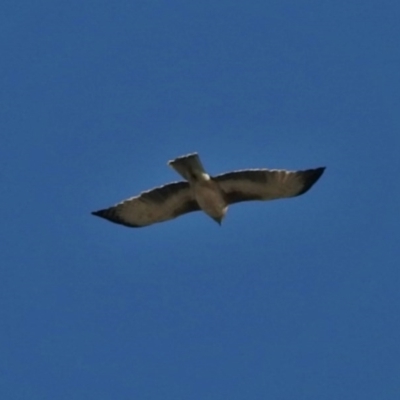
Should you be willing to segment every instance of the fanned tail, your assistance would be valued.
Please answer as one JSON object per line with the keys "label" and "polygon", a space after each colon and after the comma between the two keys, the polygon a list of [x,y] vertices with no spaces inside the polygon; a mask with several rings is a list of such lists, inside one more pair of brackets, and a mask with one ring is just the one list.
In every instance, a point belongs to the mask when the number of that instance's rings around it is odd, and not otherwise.
{"label": "fanned tail", "polygon": [[194,181],[198,179],[198,177],[205,173],[204,168],[197,153],[193,153],[183,156],[182,156],[168,162],[168,164],[175,170],[184,178],[188,181]]}

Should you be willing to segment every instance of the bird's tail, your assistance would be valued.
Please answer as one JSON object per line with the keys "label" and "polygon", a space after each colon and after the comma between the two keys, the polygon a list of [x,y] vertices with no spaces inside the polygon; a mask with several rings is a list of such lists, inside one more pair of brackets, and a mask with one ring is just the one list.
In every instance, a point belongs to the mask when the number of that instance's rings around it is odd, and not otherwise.
{"label": "bird's tail", "polygon": [[175,170],[184,178],[189,181],[193,181],[197,179],[201,175],[206,173],[203,167],[199,157],[197,153],[193,153],[183,156],[182,156],[168,162],[168,164]]}

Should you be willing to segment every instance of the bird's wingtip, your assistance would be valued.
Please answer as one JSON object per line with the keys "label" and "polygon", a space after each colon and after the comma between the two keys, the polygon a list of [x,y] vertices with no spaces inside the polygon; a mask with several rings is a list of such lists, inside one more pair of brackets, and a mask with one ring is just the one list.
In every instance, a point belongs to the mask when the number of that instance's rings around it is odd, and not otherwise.
{"label": "bird's wingtip", "polygon": [[92,211],[91,214],[92,215],[107,219],[106,215],[106,211],[108,210],[99,210],[95,211]]}
{"label": "bird's wingtip", "polygon": [[297,195],[297,196],[301,195],[305,193],[317,182],[324,172],[326,168],[325,166],[323,167],[319,167],[317,168],[304,171],[304,185],[302,189]]}
{"label": "bird's wingtip", "polygon": [[326,166],[322,166],[324,167],[319,167],[314,170],[314,175],[316,178],[315,182],[320,178],[326,169]]}

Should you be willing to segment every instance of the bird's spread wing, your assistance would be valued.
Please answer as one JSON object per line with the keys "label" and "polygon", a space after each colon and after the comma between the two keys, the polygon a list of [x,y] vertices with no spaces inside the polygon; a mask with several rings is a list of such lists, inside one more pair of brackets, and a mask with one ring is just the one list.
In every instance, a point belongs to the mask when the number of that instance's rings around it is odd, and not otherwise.
{"label": "bird's spread wing", "polygon": [[106,219],[116,223],[131,227],[140,227],[172,219],[182,214],[199,210],[199,207],[192,194],[188,182],[174,182],[142,193],[136,197],[133,197],[113,206],[109,208],[93,212],[92,214]]}
{"label": "bird's spread wing", "polygon": [[269,200],[297,196],[302,194],[309,190],[312,186],[321,176],[325,168],[319,168],[300,171],[270,170],[264,169],[256,169],[235,171],[223,174],[213,177],[219,184],[226,197],[226,201],[230,204],[244,201],[255,200]]}

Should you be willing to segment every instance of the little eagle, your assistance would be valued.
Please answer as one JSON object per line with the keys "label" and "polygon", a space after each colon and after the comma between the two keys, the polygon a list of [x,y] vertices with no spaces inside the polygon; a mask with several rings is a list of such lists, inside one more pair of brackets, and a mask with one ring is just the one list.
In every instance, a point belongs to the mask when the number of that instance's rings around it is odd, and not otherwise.
{"label": "little eagle", "polygon": [[190,212],[202,210],[219,224],[221,224],[229,205],[240,202],[254,200],[264,201],[298,196],[308,191],[323,174],[325,167],[298,171],[255,169],[238,170],[214,176],[207,174],[197,153],[193,153],[170,160],[168,164],[183,177],[186,181],[174,182],[141,193],[137,196],[125,200],[111,207],[97,211],[92,212],[92,214],[129,227],[142,227],[169,220]]}

